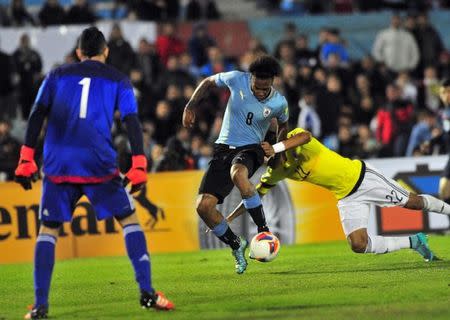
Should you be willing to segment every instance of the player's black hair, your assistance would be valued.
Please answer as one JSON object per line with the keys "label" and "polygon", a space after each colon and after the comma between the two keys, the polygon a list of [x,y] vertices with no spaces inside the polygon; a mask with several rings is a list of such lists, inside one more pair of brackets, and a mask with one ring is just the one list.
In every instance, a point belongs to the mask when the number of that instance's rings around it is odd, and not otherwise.
{"label": "player's black hair", "polygon": [[281,72],[281,67],[278,61],[273,57],[269,55],[261,55],[252,62],[249,67],[249,72],[257,78],[263,79],[272,78],[279,75]]}
{"label": "player's black hair", "polygon": [[450,85],[450,78],[448,78],[443,80],[442,79],[441,86],[444,87],[449,87]]}
{"label": "player's black hair", "polygon": [[84,56],[91,57],[99,55],[102,53],[106,45],[106,40],[102,32],[96,27],[91,27],[84,29],[78,40],[78,47],[82,52]]}

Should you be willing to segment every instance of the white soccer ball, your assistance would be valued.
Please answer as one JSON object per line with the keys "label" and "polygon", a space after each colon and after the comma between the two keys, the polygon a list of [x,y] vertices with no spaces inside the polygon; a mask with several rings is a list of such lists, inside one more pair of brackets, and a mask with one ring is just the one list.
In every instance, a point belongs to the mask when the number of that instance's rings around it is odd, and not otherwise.
{"label": "white soccer ball", "polygon": [[249,253],[250,258],[262,262],[269,262],[275,259],[279,253],[280,245],[280,241],[275,235],[270,232],[262,232],[255,235],[252,240],[250,246],[250,255]]}

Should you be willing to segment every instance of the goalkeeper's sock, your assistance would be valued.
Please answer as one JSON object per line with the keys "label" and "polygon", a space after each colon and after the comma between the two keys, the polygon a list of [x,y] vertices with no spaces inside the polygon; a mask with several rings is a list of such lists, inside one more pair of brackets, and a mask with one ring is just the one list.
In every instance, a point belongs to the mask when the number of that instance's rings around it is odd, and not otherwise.
{"label": "goalkeeper's sock", "polygon": [[155,293],[151,283],[151,269],[150,256],[147,249],[146,240],[143,232],[139,224],[131,224],[124,226],[123,231],[125,242],[127,252],[133,266],[135,274],[135,278],[138,283],[141,290],[151,294]]}
{"label": "goalkeeper's sock", "polygon": [[260,232],[269,231],[267,224],[260,197],[256,192],[254,195],[249,198],[243,199],[243,202],[244,206],[247,210],[258,228],[258,233]]}
{"label": "goalkeeper's sock", "polygon": [[229,226],[225,219],[224,219],[217,225],[212,229],[213,233],[223,242],[228,245],[234,250],[238,249],[240,246],[240,241],[239,237],[235,234],[233,232]]}
{"label": "goalkeeper's sock", "polygon": [[391,252],[396,251],[402,249],[411,248],[410,237],[385,237],[379,236],[369,235],[368,242],[365,253],[369,253],[382,254]]}
{"label": "goalkeeper's sock", "polygon": [[35,300],[35,306],[48,306],[48,299],[51,280],[55,259],[55,253],[56,237],[43,233],[38,235],[35,248],[34,265],[34,278]]}

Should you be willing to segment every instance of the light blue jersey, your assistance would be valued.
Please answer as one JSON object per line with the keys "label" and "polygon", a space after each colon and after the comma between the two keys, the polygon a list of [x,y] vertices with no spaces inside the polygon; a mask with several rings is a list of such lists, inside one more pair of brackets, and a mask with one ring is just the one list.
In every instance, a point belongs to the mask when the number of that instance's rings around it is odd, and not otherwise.
{"label": "light blue jersey", "polygon": [[270,124],[272,118],[277,118],[281,123],[285,123],[289,119],[287,99],[272,87],[271,93],[265,100],[259,101],[253,94],[251,90],[251,74],[246,72],[234,71],[230,72],[220,73],[215,75],[215,81],[217,86],[222,87],[227,86],[230,90],[231,94],[226,109],[219,137],[215,143],[219,143],[237,147],[253,144],[260,144],[263,140],[269,128]]}

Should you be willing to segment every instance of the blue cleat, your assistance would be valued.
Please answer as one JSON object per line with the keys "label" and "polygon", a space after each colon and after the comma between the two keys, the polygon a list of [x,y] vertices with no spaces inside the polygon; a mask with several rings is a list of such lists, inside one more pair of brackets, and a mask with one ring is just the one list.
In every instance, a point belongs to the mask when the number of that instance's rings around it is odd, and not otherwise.
{"label": "blue cleat", "polygon": [[245,257],[245,252],[248,246],[248,241],[241,237],[240,240],[240,247],[237,249],[232,251],[232,253],[235,258],[236,263],[235,267],[236,271],[237,274],[241,274],[246,270],[247,266],[247,261]]}
{"label": "blue cleat", "polygon": [[431,250],[428,244],[427,237],[425,234],[421,233],[417,233],[417,234],[410,236],[411,244],[412,249],[413,249],[417,252],[428,262],[438,260],[437,258]]}

